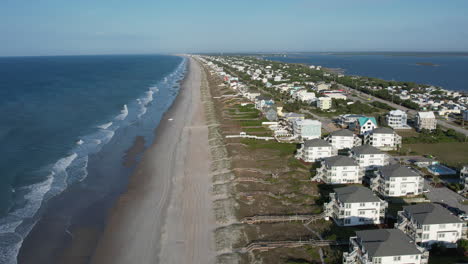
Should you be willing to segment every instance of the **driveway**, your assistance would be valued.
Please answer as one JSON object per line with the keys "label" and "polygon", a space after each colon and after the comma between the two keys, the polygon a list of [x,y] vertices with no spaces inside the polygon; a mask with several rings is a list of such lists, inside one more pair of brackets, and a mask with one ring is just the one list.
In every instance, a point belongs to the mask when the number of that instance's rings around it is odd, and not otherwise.
{"label": "driveway", "polygon": [[461,204],[461,201],[463,201],[464,197],[457,193],[447,188],[448,187],[436,188],[432,187],[426,179],[425,184],[426,186],[429,191],[426,195],[428,199],[432,202],[439,202],[447,204],[453,207],[458,208],[468,213],[468,205]]}

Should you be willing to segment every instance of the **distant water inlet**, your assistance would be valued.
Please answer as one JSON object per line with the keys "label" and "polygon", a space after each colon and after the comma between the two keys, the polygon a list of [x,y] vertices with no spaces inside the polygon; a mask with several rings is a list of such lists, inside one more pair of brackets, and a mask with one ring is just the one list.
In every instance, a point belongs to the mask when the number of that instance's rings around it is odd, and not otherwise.
{"label": "distant water inlet", "polygon": [[[0,263],[16,263],[16,257],[23,241],[40,218],[49,200],[59,195],[71,185],[80,183],[89,177],[88,164],[92,155],[99,153],[104,146],[108,147],[114,136],[127,137],[130,142],[136,136],[129,127],[139,126],[146,142],[152,142],[153,130],[157,125],[162,114],[169,107],[177,93],[179,81],[183,78],[186,68],[186,60],[179,57],[169,56],[85,56],[81,57],[6,58],[0,59],[0,75],[7,79],[0,86],[0,132],[1,156],[0,169],[5,177],[0,179],[1,204],[0,209],[4,212],[0,219]],[[117,157],[114,162],[116,167],[122,160]],[[24,80],[26,73],[35,72]]]}

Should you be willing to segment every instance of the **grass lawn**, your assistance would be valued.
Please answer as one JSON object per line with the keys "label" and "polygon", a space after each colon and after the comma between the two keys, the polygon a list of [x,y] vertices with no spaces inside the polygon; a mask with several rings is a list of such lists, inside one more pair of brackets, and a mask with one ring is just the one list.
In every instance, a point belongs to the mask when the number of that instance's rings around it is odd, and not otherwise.
{"label": "grass lawn", "polygon": [[407,137],[415,137],[419,135],[419,133],[413,129],[407,129],[403,130],[395,130],[395,132],[399,135],[404,138]]}
{"label": "grass lawn", "polygon": [[259,120],[242,120],[244,121],[240,121],[240,125],[243,127],[261,126],[263,121]]}
{"label": "grass lawn", "polygon": [[445,164],[452,166],[460,167],[463,165],[468,163],[468,143],[452,142],[447,143],[425,144],[424,143],[414,144],[406,144],[402,147],[410,149],[422,155],[426,155],[429,154],[435,156],[437,160]]}
{"label": "grass lawn", "polygon": [[267,133],[272,131],[268,129],[263,127],[246,127],[248,128],[243,128],[242,131],[245,132],[262,132]]}
{"label": "grass lawn", "polygon": [[280,143],[273,141],[268,141],[252,139],[248,139],[244,138],[245,139],[241,139],[241,143],[248,145],[249,148],[254,149],[269,149],[278,150],[280,156],[285,156],[290,155],[294,153],[296,149],[296,144],[284,143]]}

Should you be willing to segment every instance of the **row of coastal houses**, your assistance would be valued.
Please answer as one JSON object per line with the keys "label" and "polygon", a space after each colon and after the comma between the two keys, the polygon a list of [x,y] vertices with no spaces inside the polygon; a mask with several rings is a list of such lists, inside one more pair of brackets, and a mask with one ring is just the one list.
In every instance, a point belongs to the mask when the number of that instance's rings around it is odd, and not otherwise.
{"label": "row of coastal houses", "polygon": [[[325,219],[333,221],[339,226],[380,225],[384,223],[389,205],[388,198],[415,196],[422,194],[424,190],[424,179],[417,170],[397,163],[391,164],[391,156],[383,151],[398,149],[401,144],[401,138],[392,128],[378,127],[375,118],[355,115],[348,115],[341,120],[350,128],[336,131],[322,138],[321,133],[321,125],[319,121],[306,119],[303,114],[290,113],[282,114],[278,124],[283,124],[292,136],[302,142],[296,156],[306,162],[314,162],[317,166],[316,174],[311,180],[324,182],[328,184],[346,184],[346,187],[335,187],[329,197],[329,201],[324,204]],[[421,264],[428,263],[429,254],[428,249],[436,243],[442,243],[448,247],[454,247],[459,239],[466,237],[466,223],[438,204],[421,203],[403,207],[393,228],[367,230],[357,231],[355,236],[349,238],[349,251],[343,254],[343,263],[350,264],[414,263]],[[272,99],[241,92],[244,96],[254,102],[256,108],[262,111],[275,107]],[[387,123],[397,129],[402,129],[405,122],[399,122],[398,118],[403,118],[402,113],[394,112],[387,119]],[[430,114],[420,114],[421,129],[429,129],[434,124],[423,118],[431,118]],[[237,81],[236,87],[243,87]],[[466,177],[468,177],[468,167],[466,167]]]}

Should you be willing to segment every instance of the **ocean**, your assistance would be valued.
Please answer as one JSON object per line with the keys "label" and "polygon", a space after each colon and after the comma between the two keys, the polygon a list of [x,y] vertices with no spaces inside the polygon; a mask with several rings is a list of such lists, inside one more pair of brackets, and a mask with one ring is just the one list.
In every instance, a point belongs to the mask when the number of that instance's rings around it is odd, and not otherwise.
{"label": "ocean", "polygon": [[24,240],[42,218],[58,214],[72,225],[76,216],[82,215],[98,201],[106,199],[105,205],[110,206],[115,198],[125,189],[125,185],[132,170],[132,166],[123,166],[123,160],[127,151],[134,143],[137,136],[146,147],[153,142],[155,129],[164,113],[170,106],[178,93],[179,83],[183,78],[186,70],[186,60],[176,56],[150,55],[124,55],[120,56],[77,56],[0,58],[0,263],[16,263],[16,259]]}
{"label": "ocean", "polygon": [[264,57],[265,59],[290,63],[300,63],[312,65],[319,65],[329,68],[340,68],[348,75],[355,75],[372,77],[389,80],[415,82],[421,84],[425,84],[439,86],[449,90],[468,91],[468,58],[467,54],[442,53],[376,53],[372,54],[364,53],[291,53],[283,55],[269,56]]}

